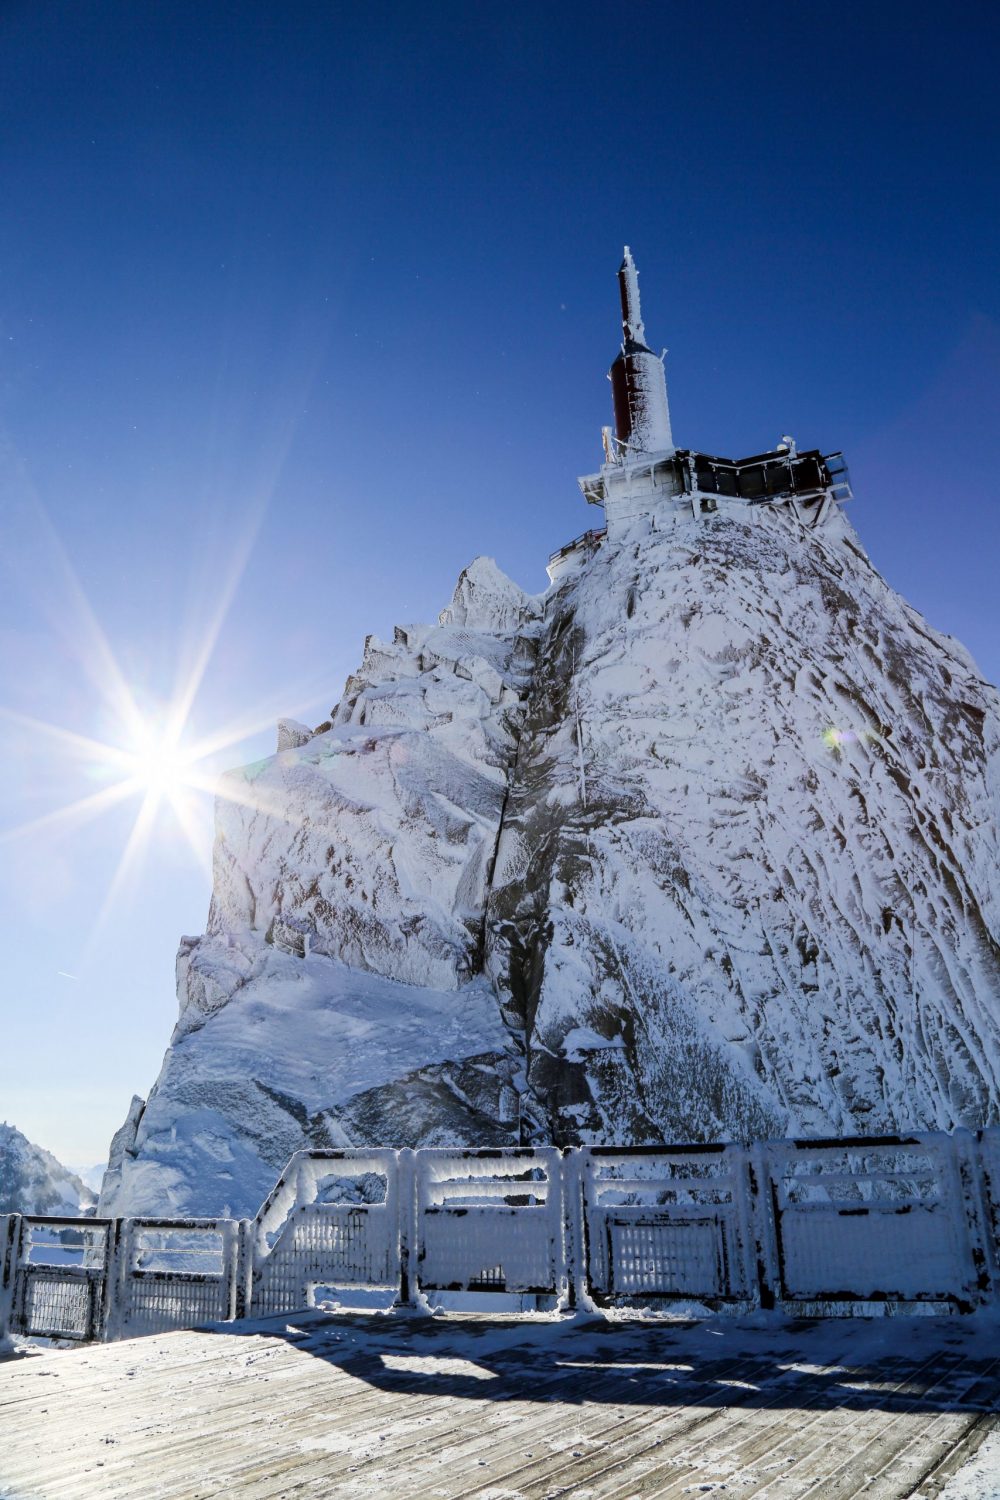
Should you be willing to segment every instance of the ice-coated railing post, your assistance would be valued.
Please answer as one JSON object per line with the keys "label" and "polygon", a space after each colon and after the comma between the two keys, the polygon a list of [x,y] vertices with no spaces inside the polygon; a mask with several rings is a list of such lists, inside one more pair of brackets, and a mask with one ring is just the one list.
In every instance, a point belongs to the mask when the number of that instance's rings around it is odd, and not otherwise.
{"label": "ice-coated railing post", "polygon": [[237,1320],[243,1319],[249,1316],[251,1303],[256,1225],[256,1219],[241,1219],[238,1223],[236,1233],[235,1267],[232,1304],[233,1308],[232,1317]]}
{"label": "ice-coated railing post", "polygon": [[133,1220],[117,1218],[109,1222],[106,1233],[104,1278],[100,1303],[97,1312],[97,1326],[94,1330],[94,1338],[107,1342],[116,1341],[121,1338],[127,1277],[131,1259]]}
{"label": "ice-coated railing post", "polygon": [[749,1179],[753,1256],[759,1301],[761,1309],[770,1310],[776,1306],[780,1277],[778,1247],[779,1226],[775,1221],[773,1198],[774,1193],[769,1155],[765,1144],[758,1142],[749,1150],[747,1166]]}
{"label": "ice-coated railing post", "polygon": [[315,1195],[314,1184],[307,1179],[307,1172],[308,1158],[306,1153],[298,1152],[296,1156],[295,1179],[295,1205],[300,1208],[312,1201]]}
{"label": "ice-coated railing post", "polygon": [[755,1198],[752,1185],[757,1174],[754,1169],[749,1149],[733,1146],[727,1148],[733,1177],[733,1198],[736,1210],[738,1243],[741,1260],[741,1283],[754,1303],[761,1305],[761,1284],[757,1269],[758,1252],[755,1230],[756,1221]]}
{"label": "ice-coated railing post", "polygon": [[572,1272],[573,1250],[569,1220],[568,1181],[566,1154],[564,1150],[549,1162],[547,1173],[547,1200],[549,1207],[552,1241],[551,1250],[554,1282],[557,1306],[571,1304],[572,1298]]}
{"label": "ice-coated railing post", "polygon": [[971,1311],[974,1305],[989,1302],[991,1294],[991,1273],[987,1245],[987,1210],[982,1194],[982,1170],[976,1139],[971,1131],[958,1127],[946,1142],[944,1156],[952,1168],[951,1183],[945,1185],[945,1192],[952,1197],[956,1211],[955,1217],[964,1227],[964,1246],[967,1258],[966,1275],[970,1305],[962,1310]]}
{"label": "ice-coated railing post", "polygon": [[412,1148],[402,1148],[398,1154],[398,1194],[399,1293],[397,1306],[410,1307],[415,1306],[417,1285],[416,1249],[418,1240],[418,1193],[416,1155]]}
{"label": "ice-coated railing post", "polygon": [[21,1230],[21,1217],[17,1212],[0,1216],[0,1341],[10,1332],[13,1319],[13,1303]]}
{"label": "ice-coated railing post", "polygon": [[980,1190],[986,1233],[987,1258],[992,1280],[994,1300],[1000,1300],[1000,1127],[985,1127],[976,1134],[976,1153]]}
{"label": "ice-coated railing post", "polygon": [[586,1272],[583,1218],[583,1157],[579,1148],[567,1148],[562,1155],[559,1170],[562,1185],[563,1213],[565,1244],[565,1270],[567,1289],[566,1295],[568,1309],[575,1310],[586,1304]]}
{"label": "ice-coated railing post", "polygon": [[224,1309],[223,1317],[224,1321],[231,1321],[237,1316],[236,1312],[239,1284],[241,1236],[241,1222],[231,1219],[224,1219],[220,1225],[222,1244],[222,1265],[223,1295],[220,1300]]}

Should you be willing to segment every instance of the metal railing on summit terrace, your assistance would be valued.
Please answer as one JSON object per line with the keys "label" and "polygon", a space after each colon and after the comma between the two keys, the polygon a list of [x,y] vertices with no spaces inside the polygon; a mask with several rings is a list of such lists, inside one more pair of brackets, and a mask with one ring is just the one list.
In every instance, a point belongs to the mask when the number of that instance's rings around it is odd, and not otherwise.
{"label": "metal railing on summit terrace", "polygon": [[0,1334],[103,1341],[324,1307],[382,1294],[383,1306],[614,1311],[615,1317],[673,1311],[773,1309],[813,1316],[894,1311],[970,1313],[1000,1300],[1000,1128],[979,1131],[868,1138],[640,1147],[397,1150],[368,1148],[297,1153],[254,1219],[57,1218],[15,1214],[0,1216]]}

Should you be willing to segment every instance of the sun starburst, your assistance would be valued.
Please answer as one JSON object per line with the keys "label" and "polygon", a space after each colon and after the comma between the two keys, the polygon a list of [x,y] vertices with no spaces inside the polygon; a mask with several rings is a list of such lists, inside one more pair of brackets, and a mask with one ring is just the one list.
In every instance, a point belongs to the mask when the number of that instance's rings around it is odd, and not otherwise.
{"label": "sun starburst", "polygon": [[226,576],[218,575],[211,617],[197,634],[173,643],[182,666],[169,702],[149,707],[121,665],[57,537],[42,517],[62,586],[60,593],[65,611],[53,624],[77,658],[103,717],[99,736],[0,706],[0,718],[55,752],[61,782],[88,783],[86,792],[0,833],[0,844],[36,835],[66,835],[116,809],[132,804],[136,811],[93,927],[92,940],[103,926],[117,898],[143,863],[158,828],[170,827],[181,836],[204,871],[211,865],[211,804],[220,791],[233,802],[277,818],[289,817],[282,796],[238,776],[219,777],[226,764],[260,751],[251,742],[283,712],[300,712],[317,697],[317,683],[283,690],[280,701],[261,703],[199,738],[194,731],[193,710],[249,556],[260,518],[254,515],[233,547]]}

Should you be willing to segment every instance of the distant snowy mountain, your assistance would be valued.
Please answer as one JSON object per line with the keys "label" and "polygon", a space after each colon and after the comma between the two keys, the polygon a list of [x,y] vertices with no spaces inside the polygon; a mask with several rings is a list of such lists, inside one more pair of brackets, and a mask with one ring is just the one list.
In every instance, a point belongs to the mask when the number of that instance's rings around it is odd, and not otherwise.
{"label": "distant snowy mountain", "polygon": [[996,1121],[1000,1104],[999,699],[958,643],[934,631],[878,576],[839,509],[808,529],[789,506],[696,515],[688,504],[619,524],[615,540],[577,549],[545,596],[529,598],[485,558],[468,567],[438,625],[400,625],[389,643],[372,638],[327,726],[282,725],[278,755],[229,776],[218,804],[214,891],[206,936],[183,940],[177,966],[181,1018],[147,1105],[138,1100],[115,1142],[102,1211],[252,1212],[290,1151],[299,1145],[745,1138],[793,1132],[863,1132]]}
{"label": "distant snowy mountain", "polygon": [[0,1122],[0,1213],[16,1212],[73,1216],[93,1210],[97,1196],[79,1177],[63,1165],[50,1153],[35,1145],[11,1125]]}

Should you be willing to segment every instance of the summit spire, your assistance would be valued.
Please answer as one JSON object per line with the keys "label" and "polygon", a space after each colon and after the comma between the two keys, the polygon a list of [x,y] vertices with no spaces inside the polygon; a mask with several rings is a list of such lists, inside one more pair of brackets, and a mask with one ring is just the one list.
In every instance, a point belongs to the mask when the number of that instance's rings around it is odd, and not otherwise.
{"label": "summit spire", "polygon": [[623,339],[621,349],[609,372],[612,388],[616,434],[619,451],[625,461],[654,454],[667,454],[674,450],[671,430],[663,361],[645,344],[645,332],[641,312],[637,268],[629,247],[625,245],[623,261],[618,273],[622,315]]}

